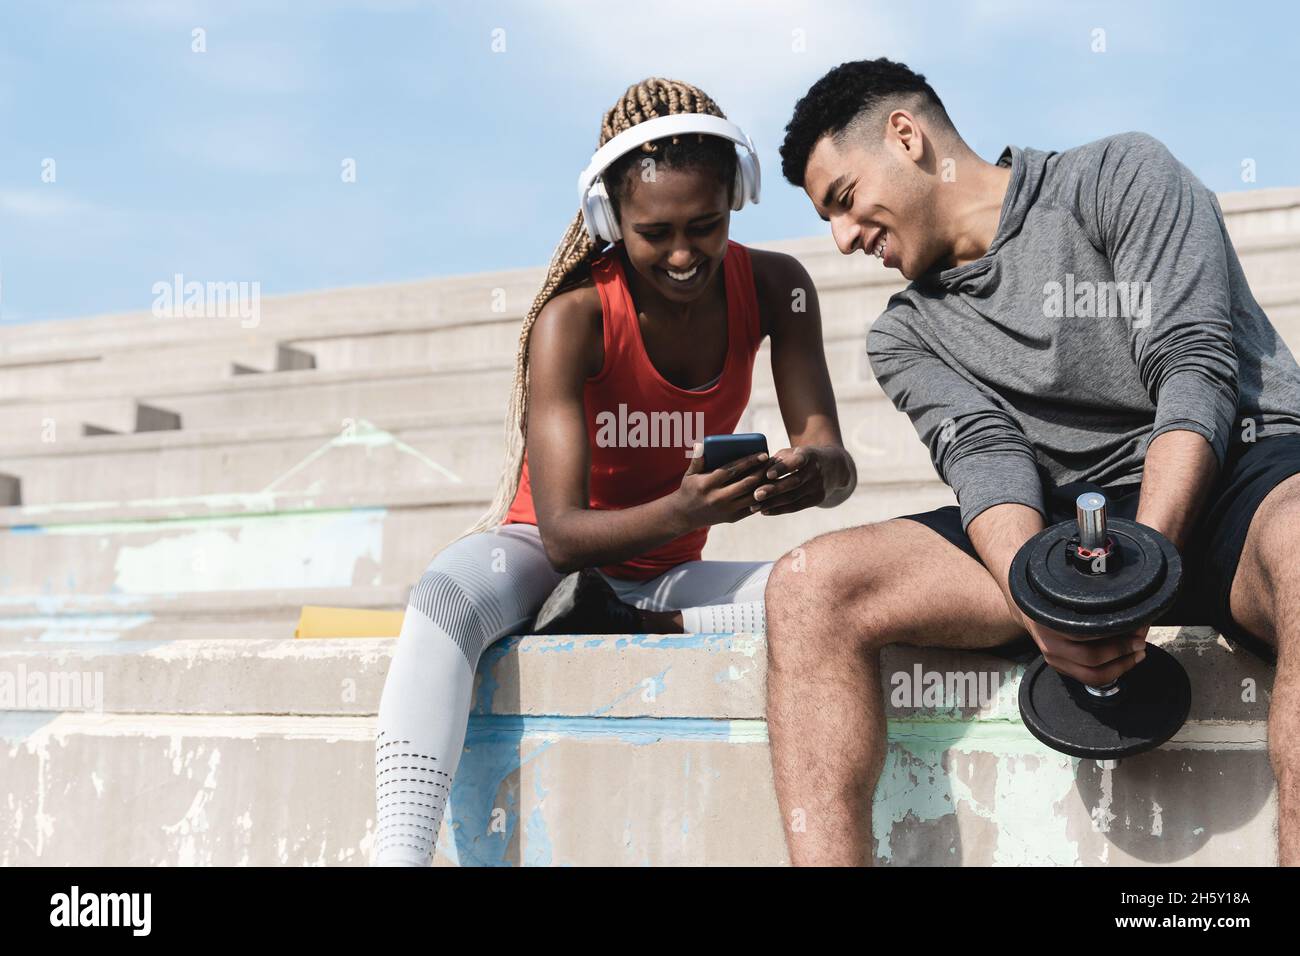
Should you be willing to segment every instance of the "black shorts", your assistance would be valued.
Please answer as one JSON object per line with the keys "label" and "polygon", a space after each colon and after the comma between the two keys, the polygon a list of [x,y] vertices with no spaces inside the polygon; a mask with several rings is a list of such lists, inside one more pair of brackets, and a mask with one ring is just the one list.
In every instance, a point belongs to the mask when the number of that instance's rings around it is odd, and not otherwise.
{"label": "black shorts", "polygon": [[[1177,602],[1155,625],[1213,626],[1226,637],[1272,664],[1276,660],[1274,648],[1246,631],[1232,619],[1230,611],[1231,588],[1249,527],[1257,508],[1271,490],[1288,477],[1300,472],[1300,434],[1285,434],[1232,445],[1187,546],[1183,548],[1184,576]],[[1101,491],[1107,497],[1107,514],[1134,520],[1138,508],[1140,483],[1100,486],[1087,482],[1075,482],[1060,486],[1044,485],[1048,525],[1075,519],[1075,497],[1087,491]],[[958,506],[948,506],[924,513],[901,516],[929,527],[976,560],[980,557],[962,527]],[[996,649],[997,653],[1019,659],[1037,652],[1027,635],[1020,640]]]}

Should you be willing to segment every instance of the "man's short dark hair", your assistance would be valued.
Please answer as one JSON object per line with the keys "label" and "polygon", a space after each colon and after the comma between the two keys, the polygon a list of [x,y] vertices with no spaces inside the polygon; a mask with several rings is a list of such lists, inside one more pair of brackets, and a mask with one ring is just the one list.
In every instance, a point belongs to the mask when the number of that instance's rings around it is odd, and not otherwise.
{"label": "man's short dark hair", "polygon": [[919,95],[930,114],[948,126],[952,126],[942,102],[924,77],[903,64],[883,58],[846,62],[834,68],[817,81],[797,103],[780,150],[783,176],[793,185],[802,188],[809,155],[818,141],[825,135],[839,136],[858,116],[878,108],[900,95]]}

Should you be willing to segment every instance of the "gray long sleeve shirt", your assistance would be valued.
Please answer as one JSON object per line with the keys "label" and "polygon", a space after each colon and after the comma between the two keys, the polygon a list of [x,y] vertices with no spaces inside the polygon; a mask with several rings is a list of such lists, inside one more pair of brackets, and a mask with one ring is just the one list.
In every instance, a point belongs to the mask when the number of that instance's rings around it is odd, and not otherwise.
{"label": "gray long sleeve shirt", "polygon": [[898,409],[909,415],[939,475],[956,492],[964,528],[985,509],[1001,503],[1022,503],[1043,512],[1043,482],[1091,481],[1101,485],[1140,482],[1147,443],[1167,430],[1188,429],[1205,437],[1222,465],[1229,443],[1300,431],[1300,368],[1247,287],[1215,196],[1155,138],[1129,132],[1059,153],[1008,147],[998,162],[1012,170],[997,232],[985,256],[973,263],[927,274],[893,297],[866,337],[869,358],[877,380]]}

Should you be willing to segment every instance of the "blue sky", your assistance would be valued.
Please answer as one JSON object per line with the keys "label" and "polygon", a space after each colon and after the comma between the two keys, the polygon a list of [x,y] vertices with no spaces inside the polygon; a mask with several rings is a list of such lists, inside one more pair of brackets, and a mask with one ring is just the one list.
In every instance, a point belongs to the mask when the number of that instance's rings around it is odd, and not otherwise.
{"label": "blue sky", "polygon": [[[601,115],[629,84],[656,73],[701,85],[756,140],[765,169],[763,202],[733,218],[732,237],[743,242],[827,234],[804,197],[781,179],[777,149],[793,103],[825,71],[843,60],[889,55],[926,74],[973,148],[990,160],[1008,143],[1058,149],[1131,128],[1152,132],[1216,191],[1300,185],[1300,127],[1295,76],[1300,6],[1292,3],[1084,2],[676,2],[401,2],[249,2],[0,0],[0,267],[3,322],[148,309],[153,284],[177,273],[202,281],[259,281],[263,295],[544,264],[576,209],[575,178],[596,145]],[[1241,163],[1255,160],[1256,182],[1242,183]],[[356,160],[356,183],[341,181],[345,159]],[[195,28],[205,30],[206,53],[191,50]],[[54,159],[55,182],[41,181],[46,159]],[[1105,52],[1093,52],[1098,29],[1104,30]]]}

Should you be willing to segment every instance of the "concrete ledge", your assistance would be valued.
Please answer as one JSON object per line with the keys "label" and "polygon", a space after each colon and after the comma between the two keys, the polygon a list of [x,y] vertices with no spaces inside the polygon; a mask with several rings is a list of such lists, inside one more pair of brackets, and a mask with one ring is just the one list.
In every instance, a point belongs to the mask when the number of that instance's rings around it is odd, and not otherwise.
{"label": "concrete ledge", "polygon": [[[113,713],[215,714],[375,715],[396,638],[250,640],[234,639],[0,645],[0,672],[98,674],[105,692],[98,708]],[[762,635],[677,635],[524,636],[501,640],[485,654],[475,680],[474,714],[639,718],[763,719],[766,648]],[[895,647],[882,654],[881,681],[888,717],[916,722],[1020,725],[1016,696],[1023,665],[988,653]],[[1207,628],[1152,628],[1150,640],[1170,651],[1186,668],[1194,690],[1190,721],[1202,724],[1263,724],[1267,717],[1273,669]],[[59,706],[25,706],[26,710],[64,710]]]}
{"label": "concrete ledge", "polygon": [[[0,592],[12,598],[69,595],[173,595],[192,592],[402,586],[411,587],[437,552],[466,529],[483,511],[491,489],[481,486],[439,486],[413,491],[358,493],[350,500],[371,502],[349,505],[346,498],[309,495],[231,495],[199,500],[0,509],[5,564],[0,567]],[[862,483],[854,497],[836,509],[813,509],[789,516],[756,517],[714,529],[704,557],[722,560],[774,559],[816,534],[949,504],[953,494],[936,481],[924,483]]]}
{"label": "concrete ledge", "polygon": [[[372,843],[374,713],[393,640],[242,641],[0,651],[0,672],[94,668],[103,674],[104,712],[40,710],[0,713],[0,768],[10,810],[0,822],[0,864],[356,864],[366,862]],[[516,639],[494,646],[480,668],[466,745],[440,842],[438,864],[778,865],[786,860],[771,778],[762,703],[763,642],[747,636],[626,636]],[[1006,716],[983,708],[889,708],[889,755],[873,803],[879,863],[947,865],[1272,864],[1276,810],[1264,736],[1268,673],[1206,634],[1189,633],[1171,646],[1189,668],[1198,702],[1192,720],[1169,746],[1107,770],[1052,753]],[[892,673],[984,669],[1012,677],[998,697],[1014,700],[1016,666],[986,655],[896,649],[887,656],[881,677],[888,693]],[[1252,674],[1259,682],[1258,704],[1243,706],[1237,681]]]}

